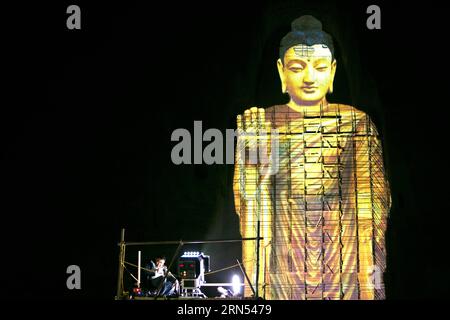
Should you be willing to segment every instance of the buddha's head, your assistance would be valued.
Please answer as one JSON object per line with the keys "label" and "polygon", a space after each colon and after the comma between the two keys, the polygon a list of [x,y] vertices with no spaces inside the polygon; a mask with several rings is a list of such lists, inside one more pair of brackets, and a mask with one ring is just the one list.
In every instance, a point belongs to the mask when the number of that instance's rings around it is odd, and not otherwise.
{"label": "buddha's head", "polygon": [[336,68],[336,61],[334,57],[334,50],[332,37],[322,30],[322,26],[321,22],[312,16],[305,15],[293,21],[291,26],[292,30],[281,40],[278,60],[277,65],[282,85],[282,89],[283,93],[288,93],[291,99],[298,105],[313,105],[317,104],[324,99],[327,93],[331,93],[333,89],[333,84]]}

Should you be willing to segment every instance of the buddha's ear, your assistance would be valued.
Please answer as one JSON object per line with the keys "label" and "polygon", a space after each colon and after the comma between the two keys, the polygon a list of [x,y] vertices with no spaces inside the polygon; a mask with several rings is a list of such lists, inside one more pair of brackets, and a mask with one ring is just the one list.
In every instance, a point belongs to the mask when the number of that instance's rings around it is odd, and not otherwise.
{"label": "buddha's ear", "polygon": [[282,89],[282,93],[286,93],[286,84],[284,70],[283,64],[281,60],[282,59],[278,59],[277,61],[277,65],[278,71],[280,77]]}
{"label": "buddha's ear", "polygon": [[334,59],[331,65],[331,72],[330,83],[329,87],[328,92],[329,93],[331,94],[333,91],[333,84],[336,70],[337,64],[337,63],[336,59]]}
{"label": "buddha's ear", "polygon": [[331,65],[331,72],[332,80],[334,80],[334,78],[336,70],[337,65],[337,61],[338,60],[334,59]]}

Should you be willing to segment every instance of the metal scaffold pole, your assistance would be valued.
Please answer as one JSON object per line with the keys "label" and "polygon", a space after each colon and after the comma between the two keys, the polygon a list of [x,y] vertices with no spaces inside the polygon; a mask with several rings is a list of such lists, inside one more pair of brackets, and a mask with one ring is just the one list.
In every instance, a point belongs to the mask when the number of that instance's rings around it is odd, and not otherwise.
{"label": "metal scaffold pole", "polygon": [[125,230],[123,227],[121,230],[121,239],[119,245],[119,259],[118,272],[117,291],[116,296],[116,300],[118,300],[122,299],[123,293],[123,275],[124,267],[125,247]]}
{"label": "metal scaffold pole", "polygon": [[257,250],[256,272],[256,276],[255,295],[255,299],[258,299],[259,297],[259,276],[260,258],[259,256],[260,252],[260,219],[258,219],[257,226],[257,245],[256,252]]}

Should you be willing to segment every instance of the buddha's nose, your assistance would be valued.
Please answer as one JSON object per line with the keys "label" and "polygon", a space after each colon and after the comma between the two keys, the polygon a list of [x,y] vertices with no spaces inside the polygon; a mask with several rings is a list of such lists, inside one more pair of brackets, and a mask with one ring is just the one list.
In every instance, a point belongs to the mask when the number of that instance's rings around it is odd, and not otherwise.
{"label": "buddha's nose", "polygon": [[304,74],[303,82],[307,85],[312,85],[315,81],[316,76],[314,71],[309,68],[308,67],[305,71],[305,76]]}

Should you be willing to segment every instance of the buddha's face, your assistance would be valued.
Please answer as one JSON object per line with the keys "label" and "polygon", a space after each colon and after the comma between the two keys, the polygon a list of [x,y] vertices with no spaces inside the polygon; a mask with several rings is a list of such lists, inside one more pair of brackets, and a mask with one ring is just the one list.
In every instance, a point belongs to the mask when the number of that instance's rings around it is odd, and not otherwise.
{"label": "buddha's face", "polygon": [[319,103],[325,96],[333,84],[336,67],[336,60],[332,61],[332,56],[329,48],[320,44],[311,46],[299,45],[290,48],[286,51],[283,62],[279,59],[277,63],[279,73],[283,88],[290,96],[293,101],[300,105],[313,105]]}

